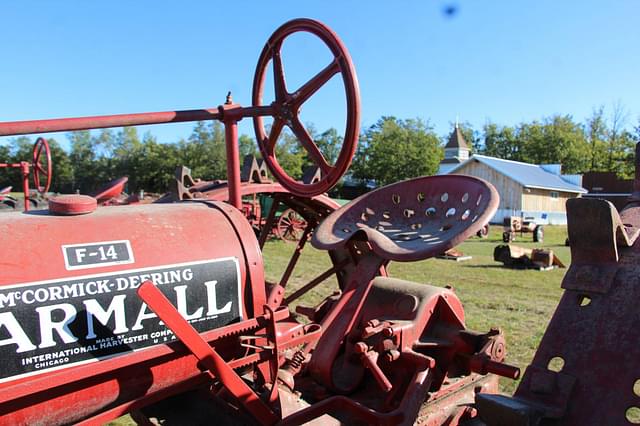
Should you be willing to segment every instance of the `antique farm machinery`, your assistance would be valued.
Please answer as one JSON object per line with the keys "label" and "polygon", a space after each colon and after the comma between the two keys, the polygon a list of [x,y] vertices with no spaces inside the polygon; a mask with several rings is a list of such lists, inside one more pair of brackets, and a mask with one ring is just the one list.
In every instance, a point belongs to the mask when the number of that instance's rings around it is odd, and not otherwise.
{"label": "antique farm machinery", "polygon": [[510,216],[504,218],[503,223],[503,235],[502,233],[503,242],[510,242],[515,240],[518,233],[519,233],[521,238],[524,233],[532,233],[533,242],[537,242],[542,243],[544,238],[544,230],[543,226],[535,222],[533,217]]}
{"label": "antique farm machinery", "polygon": [[12,186],[8,186],[0,189],[0,202],[4,205],[6,205],[13,209],[16,205],[18,200],[14,197],[11,194],[12,188],[13,190]]}
{"label": "antique farm machinery", "polygon": [[[615,273],[617,269],[632,271],[637,263],[632,248],[640,223],[634,204],[622,219],[595,201],[587,213],[609,213],[610,221],[600,228],[597,241],[582,236],[589,220],[569,228],[575,262],[565,281],[567,291],[537,353],[513,399],[496,395],[498,376],[518,378],[520,370],[505,363],[506,342],[498,327],[481,334],[466,328],[463,306],[453,290],[387,277],[387,263],[418,261],[438,255],[479,231],[497,211],[498,194],[490,184],[472,177],[449,175],[412,179],[369,192],[338,210],[324,194],[348,169],[359,134],[359,94],[355,72],[346,48],[329,28],[315,20],[297,19],[284,24],[271,36],[259,57],[250,108],[228,103],[214,109],[7,123],[0,123],[0,136],[197,120],[220,120],[225,124],[228,171],[222,202],[209,195],[176,202],[96,209],[96,198],[76,195],[51,199],[48,212],[0,217],[0,233],[26,243],[2,250],[3,273],[0,277],[0,423],[6,424],[100,424],[129,412],[142,425],[153,419],[170,424],[414,424],[556,424],[567,415],[573,424],[609,424],[595,411],[609,385],[617,391],[606,401],[619,406],[632,402],[629,379],[638,369],[638,327],[621,328],[623,316],[638,324],[638,310],[610,311],[625,303],[620,291],[639,297],[636,276]],[[270,190],[308,223],[280,282],[266,284],[261,249],[266,233],[257,238],[242,210],[242,191],[237,141],[237,121],[252,117],[262,157],[282,188]],[[347,109],[344,143],[335,165],[329,164],[299,120],[300,106],[335,75],[340,77],[345,89]],[[300,31],[320,37],[333,55],[330,63],[297,91],[287,87],[281,55],[283,42]],[[284,127],[290,128],[320,171],[320,178],[306,183],[293,180],[280,166],[273,150]],[[306,241],[327,253],[332,266],[299,290],[287,295],[287,283]],[[301,322],[288,308],[292,301],[330,276],[335,276],[339,289],[315,306],[298,310],[309,319]],[[587,344],[595,334],[606,337],[607,355],[616,359],[614,377],[625,378],[614,386],[601,373],[608,362],[593,356],[598,347]],[[275,101],[263,103],[266,68],[272,67]],[[550,372],[545,364],[556,355],[565,358],[562,372]],[[598,245],[607,246],[606,259],[595,255]],[[571,327],[571,338],[561,339],[562,327]],[[274,118],[267,134],[262,117]],[[579,299],[589,298],[591,307],[582,308]],[[591,320],[594,328],[581,328]]]}
{"label": "antique farm machinery", "polygon": [[[40,137],[36,141],[33,147],[32,158],[32,162],[24,161],[17,163],[0,163],[0,168],[16,168],[20,170],[22,180],[24,197],[24,210],[29,211],[30,204],[36,201],[31,198],[29,180],[32,169],[35,187],[38,193],[44,195],[50,188],[52,176],[52,168],[53,168],[50,149],[48,143],[44,138]],[[18,202],[7,194],[2,194],[0,200],[6,198],[15,207]]]}
{"label": "antique farm machinery", "polygon": [[[265,232],[265,240],[268,235],[273,235],[281,240],[293,242],[298,241],[302,238],[309,223],[297,210],[294,206],[290,206],[291,202],[295,197],[281,185],[268,179],[266,166],[264,162],[249,154],[245,159],[241,171],[241,195],[242,205],[240,209],[258,236]],[[226,180],[205,181],[193,178],[190,171],[187,167],[181,166],[176,169],[174,187],[157,201],[160,203],[173,202],[181,200],[209,200],[224,201],[228,200],[229,184]],[[315,198],[324,204],[326,208],[332,210],[340,206],[334,201],[325,195],[321,195]],[[306,184],[318,181],[320,176],[319,169],[314,168],[318,173],[306,173],[302,180]]]}

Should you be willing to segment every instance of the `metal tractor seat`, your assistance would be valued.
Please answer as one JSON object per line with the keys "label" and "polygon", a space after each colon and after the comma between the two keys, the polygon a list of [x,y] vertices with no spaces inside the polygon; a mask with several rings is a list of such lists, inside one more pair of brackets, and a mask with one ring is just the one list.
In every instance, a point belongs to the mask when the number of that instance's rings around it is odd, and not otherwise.
{"label": "metal tractor seat", "polygon": [[413,261],[426,259],[442,253],[462,242],[479,231],[495,214],[499,201],[499,196],[496,190],[490,183],[475,177],[459,175],[443,175],[422,177],[403,181],[383,187],[361,196],[332,213],[317,229],[311,242],[316,248],[330,250],[342,247],[351,239],[368,240],[374,253],[384,259],[399,261]]}
{"label": "metal tractor seat", "polygon": [[111,198],[118,197],[124,190],[125,185],[128,181],[128,177],[125,176],[111,181],[106,184],[95,192],[92,196],[100,203],[110,200]]}

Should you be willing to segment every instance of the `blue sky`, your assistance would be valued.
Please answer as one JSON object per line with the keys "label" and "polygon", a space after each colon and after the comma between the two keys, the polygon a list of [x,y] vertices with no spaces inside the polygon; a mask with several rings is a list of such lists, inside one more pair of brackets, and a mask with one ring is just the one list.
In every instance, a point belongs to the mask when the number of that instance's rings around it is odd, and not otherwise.
{"label": "blue sky", "polygon": [[[581,122],[600,104],[610,112],[614,102],[622,103],[629,115],[628,127],[637,124],[640,113],[638,74],[640,67],[640,2],[634,0],[604,1],[533,1],[527,2],[476,0],[439,1],[326,1],[170,2],[166,1],[52,2],[17,1],[0,3],[0,121],[214,107],[223,102],[227,91],[232,90],[235,102],[249,106],[256,61],[267,38],[281,23],[296,17],[311,17],[325,22],[339,34],[351,53],[358,74],[362,103],[362,129],[374,124],[382,115],[430,120],[439,134],[446,134],[457,115],[478,129],[489,119],[500,124],[512,125],[557,113],[570,114]],[[326,51],[309,37],[300,36],[285,46],[285,68],[291,87],[328,64]],[[338,82],[333,81],[303,110],[303,118],[322,130],[329,127],[344,128],[344,102]],[[165,143],[188,137],[192,124],[144,127]],[[249,120],[242,120],[240,132],[253,135]],[[456,8],[452,15],[445,14],[446,7]],[[54,136],[65,145],[63,135]]]}

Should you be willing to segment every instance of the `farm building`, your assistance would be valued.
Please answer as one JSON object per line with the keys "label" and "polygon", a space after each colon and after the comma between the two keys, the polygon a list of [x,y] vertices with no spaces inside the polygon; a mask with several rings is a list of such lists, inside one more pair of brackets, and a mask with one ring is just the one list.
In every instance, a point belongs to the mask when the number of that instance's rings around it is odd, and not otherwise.
{"label": "farm building", "polygon": [[589,191],[583,197],[604,199],[614,204],[618,210],[621,210],[626,204],[628,198],[631,194],[633,190],[633,179],[621,179],[617,177],[616,173],[612,172],[587,172],[583,178],[583,186]]}
{"label": "farm building", "polygon": [[459,128],[457,122],[454,129],[451,134],[447,143],[444,148],[444,158],[440,163],[439,169],[437,173],[439,175],[445,174],[465,161],[469,158],[469,148]]}
{"label": "farm building", "polygon": [[566,224],[566,213],[565,204],[567,199],[577,197],[587,192],[581,185],[581,175],[561,175],[561,165],[538,165],[519,162],[480,155],[473,155],[469,159],[450,169],[446,174],[461,174],[479,177],[486,180],[494,185],[500,194],[500,203],[497,212],[492,221],[494,223],[501,223],[505,217],[514,216],[532,217],[539,224]]}

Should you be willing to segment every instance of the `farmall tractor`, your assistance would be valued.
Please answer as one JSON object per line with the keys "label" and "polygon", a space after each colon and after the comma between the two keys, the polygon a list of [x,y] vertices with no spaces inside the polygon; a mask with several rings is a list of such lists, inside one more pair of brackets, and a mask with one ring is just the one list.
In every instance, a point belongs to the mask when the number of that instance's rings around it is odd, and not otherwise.
{"label": "farmall tractor", "polygon": [[[197,120],[221,120],[226,127],[228,166],[227,202],[205,199],[98,209],[94,197],[66,196],[51,200],[48,210],[0,216],[0,234],[22,244],[2,245],[2,274],[0,278],[0,424],[101,424],[128,413],[140,424],[363,424],[488,425],[625,424],[625,412],[640,403],[635,386],[640,375],[639,312],[638,250],[632,246],[639,231],[638,191],[621,216],[606,201],[573,199],[568,206],[573,263],[562,285],[566,290],[533,361],[513,397],[497,395],[497,377],[518,378],[520,370],[505,363],[506,348],[503,334],[496,328],[484,333],[466,329],[463,306],[453,290],[388,277],[387,263],[420,261],[438,255],[478,232],[496,211],[499,196],[490,184],[472,177],[448,175],[407,180],[370,192],[337,210],[323,195],[348,169],[358,137],[359,97],[356,74],[345,46],[327,26],[313,20],[299,19],[284,24],[267,41],[258,62],[250,108],[230,103],[212,109],[8,123],[0,123],[0,136]],[[280,283],[266,284],[260,243],[242,212],[236,123],[243,118],[253,119],[258,145],[268,167],[283,188],[282,199],[309,223],[299,244],[309,240],[329,257],[333,266],[292,295],[285,287],[300,250],[296,251]],[[344,143],[336,164],[328,163],[303,126],[298,115],[301,105],[334,75],[344,83],[347,107]],[[299,89],[287,87],[280,53],[284,40],[300,31],[318,36],[332,52],[332,61]],[[273,152],[276,140],[286,125],[321,170],[320,180],[306,184],[288,177]],[[292,300],[330,276],[336,276],[339,289],[315,307],[305,310],[308,320],[302,321],[287,309]],[[273,67],[275,101],[263,104],[266,68]],[[547,368],[551,359],[561,357],[565,364],[561,370]],[[263,117],[274,118],[269,133],[265,130]]]}

